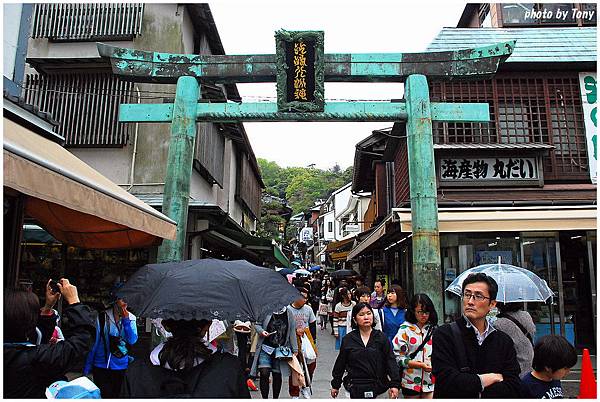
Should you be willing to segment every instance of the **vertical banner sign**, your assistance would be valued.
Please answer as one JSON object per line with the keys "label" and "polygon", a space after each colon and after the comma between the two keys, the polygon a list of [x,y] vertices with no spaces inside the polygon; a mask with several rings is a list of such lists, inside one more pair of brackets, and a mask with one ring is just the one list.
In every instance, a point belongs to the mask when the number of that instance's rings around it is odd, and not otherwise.
{"label": "vertical banner sign", "polygon": [[275,33],[276,43],[277,96],[278,100],[278,111],[283,112],[322,112],[324,108],[324,31],[290,31],[280,30]]}
{"label": "vertical banner sign", "polygon": [[579,73],[580,82],[580,86],[584,116],[588,155],[591,181],[595,184],[597,183],[597,87],[596,72],[591,72],[589,73]]}

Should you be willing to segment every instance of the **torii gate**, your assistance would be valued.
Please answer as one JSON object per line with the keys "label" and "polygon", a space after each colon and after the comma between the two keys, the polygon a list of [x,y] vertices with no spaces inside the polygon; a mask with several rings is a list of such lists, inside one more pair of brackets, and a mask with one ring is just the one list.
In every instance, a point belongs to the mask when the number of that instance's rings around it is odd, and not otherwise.
{"label": "torii gate", "polygon": [[[407,121],[410,197],[412,215],[414,288],[415,293],[428,293],[438,311],[442,311],[443,295],[439,239],[436,179],[433,148],[432,121],[463,122],[488,122],[490,118],[488,103],[430,103],[427,77],[439,80],[489,77],[496,73],[498,66],[511,55],[516,42],[512,41],[479,48],[440,52],[381,54],[323,54],[323,31],[276,31],[277,53],[268,55],[191,55],[151,52],[120,48],[98,43],[99,55],[110,59],[114,73],[135,81],[177,84],[174,104],[121,104],[119,122],[171,122],[171,135],[162,211],[178,223],[176,241],[165,240],[159,249],[158,262],[178,261],[183,258],[196,126],[196,122],[291,121],[331,122],[336,121]],[[351,82],[405,82],[405,102],[324,102],[324,81]],[[199,82],[216,84],[258,82],[278,82],[278,103],[199,103]],[[313,52],[308,54],[309,99],[304,103],[299,96],[289,97],[304,87],[293,79],[308,75],[294,56],[302,46]],[[295,75],[287,76],[287,72],[295,67]],[[285,80],[290,78],[287,91]]]}

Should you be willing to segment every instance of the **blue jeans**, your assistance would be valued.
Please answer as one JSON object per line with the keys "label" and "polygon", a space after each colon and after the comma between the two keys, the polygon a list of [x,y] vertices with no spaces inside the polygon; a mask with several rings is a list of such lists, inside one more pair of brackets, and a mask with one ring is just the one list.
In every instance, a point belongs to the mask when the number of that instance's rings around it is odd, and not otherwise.
{"label": "blue jeans", "polygon": [[338,350],[340,349],[343,337],[345,336],[347,331],[347,327],[345,325],[343,326],[339,326],[338,329],[338,333],[339,335],[336,339],[335,349]]}

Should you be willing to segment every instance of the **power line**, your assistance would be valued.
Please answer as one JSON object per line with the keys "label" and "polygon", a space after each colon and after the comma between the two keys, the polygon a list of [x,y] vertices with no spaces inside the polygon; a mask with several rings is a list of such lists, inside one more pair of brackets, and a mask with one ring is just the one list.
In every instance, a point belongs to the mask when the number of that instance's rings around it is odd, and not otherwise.
{"label": "power line", "polygon": [[[28,85],[16,84],[20,87],[28,91],[41,92],[48,92],[69,95],[109,96],[114,97],[129,96],[133,98],[138,99],[133,90],[114,89],[110,90],[104,89],[96,89],[92,92],[86,91],[80,91],[78,87],[66,85],[52,85],[52,88],[44,88],[39,84],[34,84]],[[335,98],[325,98],[326,101],[353,102],[385,102],[389,103],[393,99],[357,99]],[[263,102],[270,102],[278,100],[276,96],[251,96],[242,96],[242,99],[251,99]],[[175,97],[175,92],[171,92],[144,90],[139,90],[139,94],[157,94],[166,95],[171,98]],[[139,99],[164,99],[166,96],[140,96]],[[213,99],[207,98],[202,100],[210,102]],[[53,88],[62,88],[67,90],[55,89]],[[216,100],[214,101],[222,102],[222,100]],[[240,102],[233,101],[235,104]]]}

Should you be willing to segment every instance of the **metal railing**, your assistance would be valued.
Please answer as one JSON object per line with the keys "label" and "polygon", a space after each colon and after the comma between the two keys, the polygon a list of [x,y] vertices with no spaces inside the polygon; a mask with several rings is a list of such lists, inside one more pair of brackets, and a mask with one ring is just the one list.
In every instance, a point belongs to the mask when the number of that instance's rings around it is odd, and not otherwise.
{"label": "metal railing", "polygon": [[141,34],[144,3],[87,3],[71,4],[61,3],[57,4],[48,3],[34,5],[32,38],[47,38],[53,41],[76,41],[110,39],[130,40]]}

